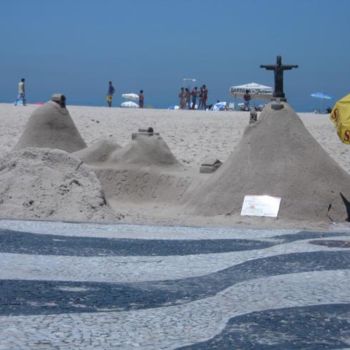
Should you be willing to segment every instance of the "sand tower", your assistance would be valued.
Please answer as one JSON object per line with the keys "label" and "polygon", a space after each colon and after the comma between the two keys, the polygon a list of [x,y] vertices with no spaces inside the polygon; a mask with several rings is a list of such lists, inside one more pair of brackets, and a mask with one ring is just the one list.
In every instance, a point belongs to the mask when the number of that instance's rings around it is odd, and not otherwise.
{"label": "sand tower", "polygon": [[287,103],[282,103],[280,111],[273,109],[273,104],[267,105],[261,114],[258,122],[248,126],[238,146],[220,169],[208,179],[206,183],[188,196],[187,204],[196,214],[209,216],[231,214],[240,214],[243,201],[245,195],[270,195],[282,198],[278,217],[295,220],[328,220],[329,215],[333,220],[342,221],[347,220],[349,215],[341,195],[350,200],[350,177],[326,152],[307,130],[298,116]]}
{"label": "sand tower", "polygon": [[133,204],[163,202],[167,203],[179,201],[182,197],[192,182],[192,176],[176,158],[169,148],[164,139],[150,127],[147,129],[141,129],[137,132],[132,134],[132,140],[125,147],[118,149],[111,153],[105,162],[94,163],[89,165],[96,173],[103,187],[105,193],[109,202],[115,209],[119,210],[121,206],[128,202],[133,202]]}
{"label": "sand tower", "polygon": [[126,146],[113,152],[107,161],[114,163],[119,163],[132,164],[142,166],[175,166],[180,165],[164,140],[158,133],[154,133],[152,128],[147,129],[140,129],[139,132],[132,135],[132,141]]}
{"label": "sand tower", "polygon": [[77,151],[86,147],[86,145],[74,123],[65,105],[61,100],[65,96],[57,94],[52,96],[52,100],[36,109],[32,114],[25,127],[24,131],[15,147],[16,150],[28,147],[33,147],[59,149],[69,152]]}
{"label": "sand tower", "polygon": [[88,147],[73,153],[72,155],[77,157],[83,161],[84,163],[91,164],[105,162],[110,156],[113,152],[121,148],[121,147],[114,138],[107,138],[105,139],[101,139],[95,142],[90,146]]}

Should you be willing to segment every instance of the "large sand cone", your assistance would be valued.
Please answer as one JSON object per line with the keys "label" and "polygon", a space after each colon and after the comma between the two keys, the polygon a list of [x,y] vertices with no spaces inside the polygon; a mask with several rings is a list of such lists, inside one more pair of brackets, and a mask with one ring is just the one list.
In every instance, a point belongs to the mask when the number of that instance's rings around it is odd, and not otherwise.
{"label": "large sand cone", "polygon": [[48,148],[65,150],[67,152],[74,152],[87,147],[74,123],[67,109],[60,107],[56,102],[50,101],[38,108],[33,112],[25,127],[24,131],[15,147],[15,150],[30,147]]}
{"label": "large sand cone", "polygon": [[247,127],[241,141],[235,150],[221,168],[202,186],[193,193],[188,201],[189,206],[194,208],[195,214],[206,215],[240,214],[243,201],[245,195],[268,195],[282,197],[279,217],[287,219],[314,220],[328,220],[328,214],[334,220],[343,221],[348,219],[348,213],[340,194],[341,192],[349,201],[350,197],[350,176],[330,157],[305,128],[297,114],[285,103],[283,110],[273,110],[270,104],[263,109],[258,122]]}

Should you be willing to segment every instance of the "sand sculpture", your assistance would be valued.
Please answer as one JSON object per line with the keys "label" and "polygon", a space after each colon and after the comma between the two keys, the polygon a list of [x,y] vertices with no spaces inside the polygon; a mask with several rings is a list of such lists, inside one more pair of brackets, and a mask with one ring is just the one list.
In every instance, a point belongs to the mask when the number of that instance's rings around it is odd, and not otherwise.
{"label": "sand sculpture", "polygon": [[95,173],[79,160],[64,151],[41,148],[28,148],[11,152],[0,160],[0,189],[1,197],[0,206],[1,216],[8,218],[61,220],[62,219],[76,221],[89,221],[114,220],[118,219],[118,214],[114,213],[107,204],[99,181]]}
{"label": "sand sculpture", "polygon": [[151,133],[144,131],[132,134],[132,140],[129,144],[122,148],[117,150],[110,155],[108,161],[114,163],[134,164],[140,166],[180,166],[180,164],[175,157],[164,140],[158,133],[154,133],[153,128]]}
{"label": "sand sculpture", "polygon": [[32,114],[25,127],[24,131],[14,149],[16,150],[28,147],[36,147],[58,149],[64,150],[68,152],[74,152],[87,147],[74,123],[69,113],[64,104],[62,105],[61,99],[63,95],[56,94],[52,96],[52,100],[37,108]]}
{"label": "sand sculpture", "polygon": [[139,132],[133,133],[130,143],[123,147],[112,152],[106,161],[102,163],[90,164],[91,168],[95,171],[103,187],[106,194],[107,198],[113,202],[117,208],[126,202],[132,202],[137,203],[146,202],[150,203],[160,201],[170,205],[172,202],[180,200],[190,184],[192,183],[193,177],[177,160],[162,137],[151,128],[146,129],[139,129]]}
{"label": "sand sculpture", "polygon": [[282,109],[273,109],[273,104],[267,105],[262,112],[258,121],[248,126],[240,142],[232,154],[218,170],[197,190],[187,195],[186,211],[190,210],[197,215],[213,216],[218,215],[239,215],[245,195],[270,195],[282,198],[278,217],[295,220],[311,220],[315,221],[328,220],[343,221],[350,218],[345,202],[350,199],[350,177],[326,152],[307,130],[298,116],[287,103],[283,103]]}
{"label": "sand sculpture", "polygon": [[72,155],[81,159],[84,163],[91,164],[105,162],[111,155],[115,151],[121,148],[121,147],[114,138],[109,138],[107,139],[102,139],[97,141],[90,146],[76,152],[72,153]]}

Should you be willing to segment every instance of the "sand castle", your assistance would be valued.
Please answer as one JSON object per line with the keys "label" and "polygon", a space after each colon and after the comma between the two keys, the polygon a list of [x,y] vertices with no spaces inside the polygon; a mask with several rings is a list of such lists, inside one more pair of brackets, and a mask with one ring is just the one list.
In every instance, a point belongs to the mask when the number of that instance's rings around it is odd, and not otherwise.
{"label": "sand castle", "polygon": [[90,146],[82,149],[76,152],[74,152],[71,154],[82,160],[84,163],[89,164],[101,163],[106,162],[113,152],[121,148],[121,147],[114,138],[109,138],[107,139],[102,139],[95,142]]}
{"label": "sand castle", "polygon": [[281,110],[273,110],[273,103],[266,106],[260,116],[259,121],[247,127],[243,136],[237,147],[221,168],[216,171],[205,184],[192,193],[187,194],[187,209],[198,215],[209,216],[239,214],[241,210],[243,201],[245,195],[270,195],[282,198],[279,217],[294,220],[329,220],[344,221],[349,219],[347,208],[340,194],[349,200],[350,196],[350,176],[329,156],[307,130],[298,116],[287,103],[283,103]]}
{"label": "sand castle", "polygon": [[[199,173],[198,166],[187,167],[177,159],[161,135],[148,129],[142,129],[133,134],[128,144],[121,148],[116,138],[102,139],[85,148],[85,144],[66,109],[51,101],[33,112],[15,149],[23,149],[23,153],[14,152],[14,158],[6,158],[0,176],[2,176],[3,190],[11,197],[11,191],[15,191],[13,198],[17,198],[17,192],[11,184],[13,175],[25,184],[17,187],[23,191],[32,180],[26,180],[28,172],[14,173],[9,164],[18,164],[24,156],[29,173],[43,181],[40,177],[49,175],[40,171],[44,167],[35,160],[30,164],[30,154],[34,154],[33,159],[40,158],[35,148],[30,148],[30,153],[26,154],[27,146],[47,147],[44,158],[55,159],[54,148],[60,148],[72,153],[65,156],[77,160],[69,169],[59,162],[50,162],[54,174],[56,166],[67,173],[62,178],[72,178],[75,168],[78,174],[81,166],[96,174],[99,184],[102,195],[115,211],[115,220],[120,217],[119,213],[124,212],[151,220],[153,215],[165,214],[162,222],[174,222],[174,217],[188,218],[187,223],[191,223],[191,218],[204,218],[206,223],[212,217],[217,221],[220,217],[225,218],[225,225],[232,216],[232,223],[236,223],[241,211],[244,195],[268,195],[282,198],[278,218],[290,221],[331,222],[349,220],[350,175],[335,162],[307,130],[298,116],[287,103],[283,103],[280,109],[273,109],[271,104],[267,105],[256,122],[247,126],[242,138],[228,158],[221,164],[203,162],[204,165],[213,167],[212,172]],[[84,186],[75,187],[83,194],[90,190],[88,181]],[[10,201],[5,201],[2,205],[2,213],[10,211]],[[108,215],[89,215],[78,217],[88,219],[107,217]],[[55,207],[55,213],[61,213],[64,220],[68,214]],[[39,218],[48,217],[44,212],[34,214]],[[73,203],[75,198],[65,199]],[[53,198],[58,195],[50,192]]]}
{"label": "sand castle", "polygon": [[105,200],[101,185],[93,171],[86,166],[78,159],[70,155],[65,151],[41,148],[27,148],[12,152],[0,160],[0,187],[1,199],[0,206],[1,216],[6,218],[39,219],[59,220],[90,221],[116,220],[118,216],[110,209]]}
{"label": "sand castle", "polygon": [[86,147],[86,144],[81,136],[72,119],[68,111],[65,107],[60,105],[60,99],[64,95],[54,94],[51,101],[50,101],[35,110],[32,114],[26,126],[24,131],[15,147],[15,150],[22,149],[28,147],[35,147],[59,149],[69,152],[74,152]]}
{"label": "sand castle", "polygon": [[120,200],[124,203],[129,201],[134,203],[163,201],[169,204],[180,199],[192,181],[192,177],[184,168],[173,154],[164,140],[159,134],[151,130],[151,132],[147,129],[140,129],[138,133],[133,133],[130,142],[122,148],[117,149],[109,155],[105,162],[90,164],[91,168],[95,171],[102,184],[107,197],[117,208]]}
{"label": "sand castle", "polygon": [[108,161],[112,163],[117,163],[132,164],[144,166],[171,166],[173,167],[180,166],[180,164],[172,153],[168,146],[159,133],[154,133],[152,128],[152,132],[143,131],[132,134],[132,140],[129,144],[122,148],[117,150],[110,155]]}

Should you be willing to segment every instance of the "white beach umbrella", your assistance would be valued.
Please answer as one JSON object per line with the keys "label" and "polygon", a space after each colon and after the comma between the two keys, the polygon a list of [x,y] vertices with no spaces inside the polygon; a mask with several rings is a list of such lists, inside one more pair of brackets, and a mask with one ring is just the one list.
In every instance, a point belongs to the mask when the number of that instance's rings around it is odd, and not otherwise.
{"label": "white beach umbrella", "polygon": [[122,103],[121,106],[121,107],[128,108],[139,108],[139,105],[136,103],[132,101],[126,101]]}
{"label": "white beach umbrella", "polygon": [[331,96],[324,94],[326,93],[320,92],[315,92],[310,94],[311,97],[316,98],[320,100],[320,103],[318,112],[321,113],[322,113],[323,107],[323,101],[326,100],[331,100],[332,98]]}
{"label": "white beach umbrella", "polygon": [[321,92],[314,92],[316,93],[312,93],[311,96],[312,97],[322,99],[328,100],[332,99],[332,97]]}
{"label": "white beach umbrella", "polygon": [[227,106],[228,106],[227,102],[223,101],[222,102],[218,102],[214,104],[212,110],[215,111],[222,111],[226,110]]}
{"label": "white beach umbrella", "polygon": [[248,89],[251,96],[251,98],[260,99],[271,99],[273,96],[273,91],[272,87],[271,87],[253,82],[249,83],[230,87],[230,93],[235,97],[243,97],[246,92]]}
{"label": "white beach umbrella", "polygon": [[123,95],[122,93],[122,98],[129,100],[136,101],[140,100],[139,99],[139,95],[135,93],[124,93]]}

